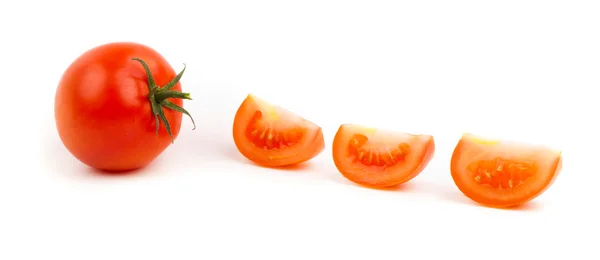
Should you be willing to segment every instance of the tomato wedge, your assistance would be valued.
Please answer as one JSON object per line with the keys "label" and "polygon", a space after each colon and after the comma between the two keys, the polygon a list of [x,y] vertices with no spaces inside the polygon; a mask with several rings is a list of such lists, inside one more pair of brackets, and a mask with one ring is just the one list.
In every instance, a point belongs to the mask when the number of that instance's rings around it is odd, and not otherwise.
{"label": "tomato wedge", "polygon": [[540,195],[552,185],[562,168],[562,152],[538,145],[526,144],[509,141],[493,140],[467,133],[461,137],[453,152],[451,162],[451,175],[456,185],[462,193],[474,201],[487,206],[502,208],[521,205]]}
{"label": "tomato wedge", "polygon": [[249,94],[240,106],[236,113],[233,125],[233,138],[238,151],[248,159],[260,165],[270,167],[277,167],[288,166],[305,162],[317,156],[324,150],[325,144],[321,127],[287,110],[259,98],[254,95]]}
{"label": "tomato wedge", "polygon": [[416,177],[428,164],[432,158],[435,150],[434,138],[430,135],[419,135],[375,129],[353,124],[343,124],[339,128],[334,138],[333,145],[333,160],[338,170],[344,177],[353,182],[367,187],[378,188],[390,187],[404,183]]}

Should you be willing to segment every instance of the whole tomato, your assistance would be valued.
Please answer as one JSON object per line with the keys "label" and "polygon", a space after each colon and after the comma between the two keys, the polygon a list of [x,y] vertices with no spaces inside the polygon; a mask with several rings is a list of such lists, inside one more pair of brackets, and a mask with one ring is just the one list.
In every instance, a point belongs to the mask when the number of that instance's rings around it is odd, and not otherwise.
{"label": "whole tomato", "polygon": [[178,75],[161,54],[149,47],[138,43],[119,42],[101,45],[89,50],[81,55],[67,68],[59,82],[55,98],[55,118],[57,130],[64,145],[78,160],[91,167],[106,171],[126,171],[144,167],[150,163],[176,139],[180,131],[182,114],[187,114],[194,123],[191,116],[183,107],[183,99],[191,99],[189,93],[183,93],[179,81],[186,67]]}

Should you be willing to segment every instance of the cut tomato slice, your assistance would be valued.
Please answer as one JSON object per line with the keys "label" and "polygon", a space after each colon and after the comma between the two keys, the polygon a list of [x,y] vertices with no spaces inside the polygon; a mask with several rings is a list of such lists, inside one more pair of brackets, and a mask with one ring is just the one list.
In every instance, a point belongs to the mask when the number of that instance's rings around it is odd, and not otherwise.
{"label": "cut tomato slice", "polygon": [[344,177],[353,182],[367,187],[380,188],[390,187],[404,183],[414,178],[426,167],[433,156],[435,149],[434,138],[430,135],[419,135],[381,130],[350,124],[343,124],[339,128],[334,138],[333,145],[333,160],[338,170]]}
{"label": "cut tomato slice", "polygon": [[325,146],[321,127],[287,110],[272,104],[253,95],[249,94],[240,106],[236,113],[233,125],[233,137],[235,145],[242,155],[254,162],[263,166],[272,167],[288,166],[305,162],[315,157],[323,151]]}
{"label": "cut tomato slice", "polygon": [[451,174],[454,181],[461,192],[474,201],[487,206],[503,208],[520,205],[529,201],[540,195],[552,185],[562,168],[562,156],[560,151],[541,146],[514,142],[488,139],[468,133],[463,135],[454,150],[451,161]]}

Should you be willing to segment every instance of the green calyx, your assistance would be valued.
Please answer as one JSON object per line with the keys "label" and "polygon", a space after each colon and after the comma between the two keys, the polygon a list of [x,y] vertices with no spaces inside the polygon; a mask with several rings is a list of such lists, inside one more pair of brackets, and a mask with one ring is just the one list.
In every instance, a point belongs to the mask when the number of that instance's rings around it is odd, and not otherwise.
{"label": "green calyx", "polygon": [[159,119],[162,121],[173,143],[175,142],[171,131],[171,127],[164,113],[164,108],[170,109],[187,115],[191,120],[193,124],[193,131],[196,127],[195,123],[189,112],[183,108],[169,101],[170,98],[186,99],[191,100],[190,93],[183,93],[173,89],[180,80],[185,70],[186,66],[184,63],[184,69],[163,87],[158,87],[148,66],[144,61],[138,58],[133,58],[131,59],[141,63],[147,75],[147,82],[149,90],[148,98],[151,104],[151,109],[156,121],[156,133],[158,136],[159,124]]}

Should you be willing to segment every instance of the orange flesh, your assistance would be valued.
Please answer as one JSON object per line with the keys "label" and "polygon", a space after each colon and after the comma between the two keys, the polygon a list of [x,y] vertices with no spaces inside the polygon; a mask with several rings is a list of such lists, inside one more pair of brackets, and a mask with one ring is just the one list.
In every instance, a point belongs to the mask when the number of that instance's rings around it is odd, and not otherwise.
{"label": "orange flesh", "polygon": [[535,161],[515,160],[510,160],[502,157],[498,157],[491,160],[481,160],[470,163],[467,167],[467,170],[475,182],[479,185],[498,189],[511,189],[516,188],[524,184],[528,180],[533,177],[538,170]]}
{"label": "orange flesh", "polygon": [[369,187],[380,188],[394,186],[408,181],[415,177],[426,167],[433,155],[435,148],[432,135],[414,135],[405,133],[376,130],[356,125],[345,124],[340,126],[334,138],[333,147],[333,157],[336,167],[342,175],[352,182]]}
{"label": "orange flesh", "polygon": [[246,137],[256,146],[267,150],[288,148],[298,143],[304,137],[304,131],[301,127],[295,126],[290,127],[288,126],[278,126],[277,123],[271,123],[263,119],[263,113],[260,111],[256,111],[251,121],[246,129]]}
{"label": "orange flesh", "polygon": [[238,151],[246,158],[260,165],[270,167],[278,167],[298,164],[312,159],[323,151],[325,145],[322,131],[319,126],[297,115],[282,108],[269,103],[251,94],[241,104],[236,113],[233,125],[233,138]]}
{"label": "orange flesh", "polygon": [[357,161],[366,166],[389,166],[403,162],[410,151],[410,146],[404,142],[395,147],[393,146],[384,145],[377,147],[370,147],[367,145],[369,138],[361,134],[356,134],[349,143],[348,148],[349,155],[353,157],[355,161]]}
{"label": "orange flesh", "polygon": [[550,187],[562,169],[562,161],[561,152],[537,145],[529,145],[503,141],[491,141],[469,134],[465,134],[458,143],[453,153],[451,163],[451,175],[456,185],[463,194],[476,202],[493,207],[510,207],[525,203],[540,195]]}

